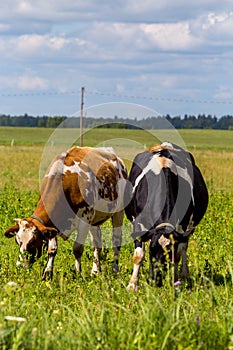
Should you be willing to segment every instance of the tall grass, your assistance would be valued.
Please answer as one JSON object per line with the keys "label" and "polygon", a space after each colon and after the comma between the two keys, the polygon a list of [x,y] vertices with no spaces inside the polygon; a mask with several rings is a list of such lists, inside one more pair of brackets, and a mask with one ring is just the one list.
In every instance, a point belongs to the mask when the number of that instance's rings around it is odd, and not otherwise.
{"label": "tall grass", "polygon": [[[76,276],[74,272],[74,259],[72,253],[72,240],[64,242],[59,238],[59,251],[55,264],[54,278],[52,282],[41,282],[41,276],[46,257],[44,256],[35,263],[31,270],[17,269],[15,264],[18,252],[14,241],[0,236],[0,279],[1,283],[0,298],[0,348],[5,349],[142,349],[148,348],[161,349],[231,349],[233,345],[233,308],[232,297],[233,293],[232,238],[233,219],[231,214],[233,209],[232,195],[218,193],[211,196],[210,206],[205,218],[191,239],[188,254],[189,258],[190,280],[174,291],[169,282],[169,273],[162,288],[157,288],[148,282],[148,256],[142,269],[139,290],[135,292],[128,292],[126,288],[132,269],[133,246],[129,243],[123,246],[121,251],[120,272],[117,276],[112,275],[111,268],[112,251],[107,249],[102,260],[102,273],[95,278],[90,276],[92,253],[92,249],[86,245],[83,258],[83,276]],[[0,193],[1,212],[0,217],[3,229],[12,224],[11,218],[30,215],[38,196],[31,192],[21,192],[6,186]],[[6,316],[23,317],[24,321],[8,320]]]}

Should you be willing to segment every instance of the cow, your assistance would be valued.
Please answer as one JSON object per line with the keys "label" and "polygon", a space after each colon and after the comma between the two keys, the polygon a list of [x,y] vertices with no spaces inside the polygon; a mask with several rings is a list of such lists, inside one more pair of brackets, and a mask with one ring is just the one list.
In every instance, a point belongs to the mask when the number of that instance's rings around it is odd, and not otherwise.
{"label": "cow", "polygon": [[[168,261],[172,261],[174,265],[174,281],[178,281],[178,278],[187,278],[189,273],[188,269],[186,252],[188,247],[188,241],[190,236],[205,214],[208,204],[208,194],[205,182],[201,173],[195,162],[194,158],[191,153],[174,144],[165,142],[160,145],[156,145],[141,153],[136,156],[133,162],[125,192],[125,196],[127,203],[125,207],[125,212],[133,227],[133,231],[132,236],[134,240],[134,266],[128,289],[137,289],[139,278],[139,270],[145,256],[145,242],[149,241],[150,271],[150,276],[152,280],[157,286],[161,286]],[[181,270],[179,277],[178,264],[182,260]]]}
{"label": "cow", "polygon": [[[113,230],[112,240],[114,252],[113,270],[117,272],[120,249],[122,238],[122,226],[124,215],[124,190],[127,179],[127,172],[123,161],[117,156],[112,148],[73,147],[55,158],[48,168],[42,181],[39,200],[32,216],[21,219],[15,219],[16,224],[5,231],[5,236],[9,238],[14,237],[20,248],[18,264],[22,261],[26,264],[31,263],[42,255],[44,243],[47,245],[48,260],[43,273],[43,279],[52,278],[54,260],[57,253],[57,235],[67,240],[75,228],[78,233],[73,245],[73,251],[75,258],[75,269],[81,273],[81,258],[84,248],[84,244],[89,230],[94,248],[94,259],[92,272],[97,274],[100,270],[99,254],[101,242],[101,233],[99,226],[111,217]],[[29,255],[24,253],[29,253],[30,258],[25,258]]]}

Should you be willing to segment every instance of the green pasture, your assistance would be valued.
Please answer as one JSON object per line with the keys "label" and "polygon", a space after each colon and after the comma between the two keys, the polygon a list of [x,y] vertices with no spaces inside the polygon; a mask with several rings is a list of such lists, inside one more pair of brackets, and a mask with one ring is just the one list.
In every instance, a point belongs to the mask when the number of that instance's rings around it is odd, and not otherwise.
{"label": "green pasture", "polygon": [[[130,141],[135,142],[133,143],[147,147],[161,141],[167,141],[178,142],[182,140],[188,149],[226,150],[231,151],[233,150],[233,130],[195,130],[185,129],[177,130],[173,129],[167,130],[139,130],[117,129],[95,129],[84,129],[83,134],[83,145],[93,147],[113,140],[114,144],[117,144],[117,139],[120,144],[126,146],[131,146]],[[42,128],[3,127],[0,127],[0,145],[38,145],[53,144],[70,145],[72,139],[72,144],[80,145],[80,130],[76,129],[56,128],[58,129]]]}
{"label": "green pasture", "polygon": [[169,131],[148,131],[113,129],[93,129],[85,133],[83,140],[84,145],[95,146],[114,146],[129,168],[135,154],[160,140],[180,139],[193,154],[206,180],[210,196],[209,206],[206,215],[191,238],[188,251],[190,278],[176,290],[170,284],[171,272],[170,270],[162,288],[157,288],[148,281],[148,256],[143,266],[138,292],[128,292],[126,288],[132,271],[133,261],[133,245],[130,239],[131,228],[129,223],[125,218],[123,230],[124,239],[120,259],[120,273],[116,276],[111,272],[112,251],[110,245],[110,223],[106,222],[103,226],[105,247],[102,254],[102,272],[95,278],[90,275],[92,260],[92,250],[88,240],[83,256],[83,276],[76,276],[74,272],[74,260],[72,252],[72,239],[65,242],[59,239],[59,250],[55,263],[53,281],[41,282],[41,275],[46,259],[45,255],[28,270],[15,268],[19,250],[13,239],[6,239],[3,235],[4,230],[13,224],[13,218],[30,216],[38,200],[39,190],[39,172],[45,154],[51,156],[58,151],[79,142],[79,130],[61,130],[25,128],[0,128],[0,220],[2,233],[0,239],[0,350],[31,349],[35,350],[84,349],[114,349],[140,350],[149,349],[206,350],[233,349],[233,266],[232,262],[233,242],[233,131],[193,130]]}

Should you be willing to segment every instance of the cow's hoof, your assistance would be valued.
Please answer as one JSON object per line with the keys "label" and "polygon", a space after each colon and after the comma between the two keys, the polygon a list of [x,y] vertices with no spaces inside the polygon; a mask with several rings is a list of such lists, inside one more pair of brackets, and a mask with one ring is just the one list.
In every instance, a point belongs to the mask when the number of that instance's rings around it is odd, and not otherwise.
{"label": "cow's hoof", "polygon": [[113,273],[116,273],[116,275],[119,271],[119,266],[118,265],[114,265],[112,269]]}
{"label": "cow's hoof", "polygon": [[53,278],[53,271],[45,271],[42,275],[42,281],[46,281],[50,280],[50,282]]}
{"label": "cow's hoof", "polygon": [[134,283],[130,282],[128,286],[127,285],[127,290],[129,291],[133,290],[131,291],[138,291],[138,285],[137,285]]}
{"label": "cow's hoof", "polygon": [[94,262],[92,268],[91,275],[93,276],[97,276],[101,271],[101,267],[99,261],[98,263]]}
{"label": "cow's hoof", "polygon": [[97,276],[100,272],[100,270],[92,269],[91,274],[93,276]]}

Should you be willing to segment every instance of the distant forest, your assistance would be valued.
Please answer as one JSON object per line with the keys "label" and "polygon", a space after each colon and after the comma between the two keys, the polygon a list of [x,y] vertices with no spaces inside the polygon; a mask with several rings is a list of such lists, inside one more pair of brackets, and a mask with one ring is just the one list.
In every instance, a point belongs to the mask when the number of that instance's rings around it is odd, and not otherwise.
{"label": "distant forest", "polygon": [[[139,128],[146,129],[153,129],[164,128],[165,120],[172,124],[177,129],[214,129],[233,130],[233,116],[229,115],[223,116],[219,118],[209,115],[201,114],[197,116],[191,115],[178,116],[172,117],[169,115],[157,117],[151,116],[139,120],[135,119],[114,117],[115,118],[99,118],[83,117],[83,128],[90,128],[97,127],[100,128],[114,128],[135,129]],[[0,115],[0,126],[21,127],[36,127],[55,128],[59,126],[66,128],[79,128],[80,124],[80,117],[52,116],[38,116],[36,117],[26,114],[24,115],[15,116],[5,115]]]}

